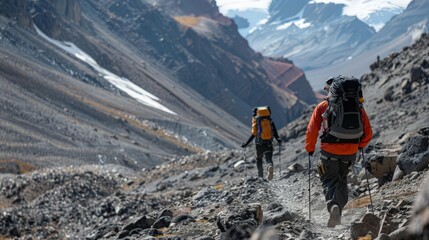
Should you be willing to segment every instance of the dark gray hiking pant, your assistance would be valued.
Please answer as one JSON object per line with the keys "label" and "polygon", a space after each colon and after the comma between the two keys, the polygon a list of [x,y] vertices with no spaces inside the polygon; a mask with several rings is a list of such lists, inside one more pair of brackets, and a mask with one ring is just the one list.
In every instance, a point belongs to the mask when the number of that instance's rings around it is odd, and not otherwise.
{"label": "dark gray hiking pant", "polygon": [[264,143],[256,144],[256,162],[258,171],[258,175],[259,177],[263,177],[263,164],[262,159],[264,155],[265,157],[266,163],[269,164],[273,165],[272,157],[273,155],[273,149],[272,142],[266,142]]}
{"label": "dark gray hiking pant", "polygon": [[348,202],[347,176],[349,172],[349,168],[356,157],[356,154],[350,155],[334,155],[321,151],[321,157],[318,163],[317,168],[322,184],[328,211],[330,211],[330,208],[335,204],[339,206],[341,211]]}

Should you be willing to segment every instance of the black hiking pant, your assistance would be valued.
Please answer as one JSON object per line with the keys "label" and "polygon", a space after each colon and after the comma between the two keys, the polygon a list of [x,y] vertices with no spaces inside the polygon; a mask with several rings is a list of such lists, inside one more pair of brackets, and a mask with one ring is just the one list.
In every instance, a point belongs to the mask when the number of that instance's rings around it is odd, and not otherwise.
{"label": "black hiking pant", "polygon": [[321,157],[318,163],[317,168],[322,184],[328,211],[329,211],[333,205],[339,205],[341,212],[348,201],[348,197],[347,176],[349,172],[349,169],[352,163],[356,159],[356,154],[350,155],[334,155],[321,151]]}
{"label": "black hiking pant", "polygon": [[258,172],[258,177],[263,177],[263,165],[262,158],[265,156],[266,163],[272,165],[273,165],[272,157],[273,155],[273,148],[272,141],[268,142],[258,143],[256,145],[256,161]]}

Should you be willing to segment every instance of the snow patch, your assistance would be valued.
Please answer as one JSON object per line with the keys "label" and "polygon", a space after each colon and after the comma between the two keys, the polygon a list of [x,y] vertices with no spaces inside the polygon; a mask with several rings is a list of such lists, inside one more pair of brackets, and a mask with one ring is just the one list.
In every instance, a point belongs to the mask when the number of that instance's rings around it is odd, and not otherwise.
{"label": "snow patch", "polygon": [[276,30],[282,30],[286,29],[290,26],[291,26],[293,22],[289,22],[284,24],[283,24],[277,27]]}
{"label": "snow patch", "polygon": [[311,23],[305,23],[305,20],[307,19],[301,19],[299,20],[294,22],[294,24],[298,27],[302,29],[307,28],[311,26]]}
{"label": "snow patch", "polygon": [[305,23],[305,19],[301,19],[299,20],[285,23],[277,27],[276,30],[282,30],[286,29],[292,25],[294,25],[299,28],[302,29],[307,28],[311,26],[311,23]]}
{"label": "snow patch", "polygon": [[236,10],[243,11],[251,9],[260,9],[266,12],[268,12],[268,8],[271,2],[271,0],[232,0],[234,1],[228,0],[216,0],[216,3],[219,8],[220,12],[225,15],[228,11],[232,10]]}
{"label": "snow patch", "polygon": [[382,23],[376,24],[369,25],[374,28],[376,32],[378,32],[383,28],[385,24]]}
{"label": "snow patch", "polygon": [[141,103],[147,106],[155,108],[173,115],[178,115],[158,102],[161,100],[159,98],[143,89],[126,78],[120,77],[113,73],[99,66],[97,62],[89,55],[83,51],[74,44],[70,42],[62,42],[51,38],[44,34],[38,27],[34,25],[36,31],[39,35],[52,44],[60,48],[84,62],[88,64],[95,70],[105,79],[113,85]]}
{"label": "snow patch", "polygon": [[267,23],[269,19],[267,18],[265,19],[264,19],[257,23],[255,27],[249,30],[249,34],[250,34],[255,31],[261,28],[260,27],[260,26],[265,24]]}

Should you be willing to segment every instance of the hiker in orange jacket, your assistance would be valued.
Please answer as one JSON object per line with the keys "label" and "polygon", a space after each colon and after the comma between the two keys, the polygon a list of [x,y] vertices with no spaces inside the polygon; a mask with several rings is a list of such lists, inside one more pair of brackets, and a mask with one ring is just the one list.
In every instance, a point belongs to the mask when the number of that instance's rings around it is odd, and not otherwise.
{"label": "hiker in orange jacket", "polygon": [[[366,147],[372,138],[372,131],[369,119],[363,107],[359,106],[361,120],[363,127],[363,134],[358,143],[343,143],[321,142],[321,155],[317,166],[320,178],[324,189],[325,199],[327,203],[327,208],[330,214],[327,226],[334,227],[341,223],[341,213],[348,200],[347,177],[350,167],[355,160],[358,150]],[[308,125],[306,134],[305,149],[311,157],[315,151],[315,147],[318,138],[319,132],[323,126],[323,115],[328,107],[328,96],[325,100],[318,104],[314,110]],[[330,78],[326,83],[325,89],[328,93],[334,78]],[[362,96],[360,95],[359,103],[363,102]]]}

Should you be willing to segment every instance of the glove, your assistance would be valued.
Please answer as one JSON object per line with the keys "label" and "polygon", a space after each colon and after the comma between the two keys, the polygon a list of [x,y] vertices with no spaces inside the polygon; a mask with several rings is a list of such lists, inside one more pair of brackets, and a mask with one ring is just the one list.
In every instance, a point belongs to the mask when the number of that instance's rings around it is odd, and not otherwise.
{"label": "glove", "polygon": [[313,150],[312,152],[308,152],[309,156],[313,156],[314,152]]}
{"label": "glove", "polygon": [[242,143],[241,147],[244,148],[247,146],[245,143]]}
{"label": "glove", "polygon": [[280,146],[282,143],[281,139],[276,139],[276,140]]}

